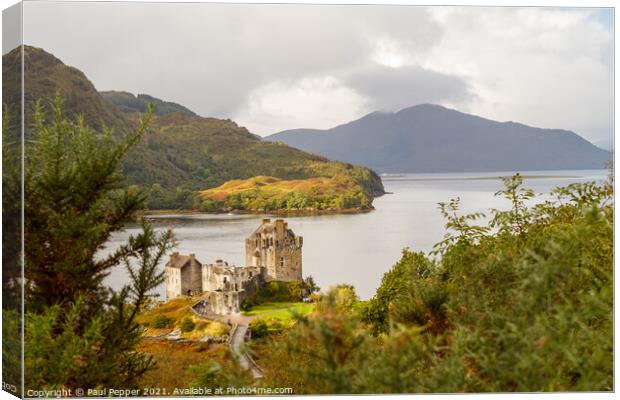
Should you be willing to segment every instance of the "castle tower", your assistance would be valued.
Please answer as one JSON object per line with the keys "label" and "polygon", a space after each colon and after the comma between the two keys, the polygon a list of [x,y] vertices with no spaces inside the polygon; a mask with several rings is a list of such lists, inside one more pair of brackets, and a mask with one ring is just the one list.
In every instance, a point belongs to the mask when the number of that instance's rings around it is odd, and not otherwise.
{"label": "castle tower", "polygon": [[168,300],[181,296],[195,295],[202,293],[202,278],[201,274],[202,266],[200,262],[196,259],[194,254],[190,254],[189,256],[181,255],[177,252],[170,254],[170,258],[165,267],[165,273],[166,295]]}
{"label": "castle tower", "polygon": [[276,219],[274,223],[269,219],[263,219],[261,225],[246,240],[246,266],[265,267],[265,281],[298,281],[302,280],[302,252],[303,238],[300,236],[296,236],[283,219]]}

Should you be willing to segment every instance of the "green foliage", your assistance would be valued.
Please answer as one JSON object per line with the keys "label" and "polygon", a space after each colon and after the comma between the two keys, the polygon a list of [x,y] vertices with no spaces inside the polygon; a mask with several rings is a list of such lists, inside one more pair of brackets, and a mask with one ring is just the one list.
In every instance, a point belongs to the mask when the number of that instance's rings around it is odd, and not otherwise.
{"label": "green foliage", "polygon": [[268,330],[269,328],[267,322],[263,319],[258,319],[254,321],[253,321],[250,327],[251,329],[251,334],[253,338],[262,338],[268,335]]}
{"label": "green foliage", "polygon": [[[19,118],[11,113],[19,103],[11,104],[5,104],[3,108],[2,129],[2,373],[3,389],[17,396],[22,395],[22,366],[21,341],[22,335],[21,328],[23,320],[21,315],[22,305],[22,295],[21,228],[22,223],[21,178],[22,161],[21,156],[21,130],[18,126]],[[13,80],[3,77],[3,82],[5,86]]]}
{"label": "green foliage", "polygon": [[[146,221],[141,221],[142,232],[129,238],[127,243],[105,258],[96,258],[95,254],[102,249],[112,233],[119,230],[143,207],[145,196],[136,187],[127,187],[120,172],[121,160],[145,133],[150,117],[150,112],[140,121],[138,129],[121,137],[116,136],[108,129],[97,132],[87,126],[82,118],[72,121],[65,119],[62,113],[62,99],[58,93],[52,113],[52,121],[46,121],[41,108],[36,108],[36,124],[25,160],[24,183],[25,276],[27,283],[25,290],[26,311],[25,320],[25,367],[35,372],[24,375],[26,388],[42,389],[46,388],[135,387],[140,376],[152,366],[151,356],[134,351],[142,333],[135,316],[145,307],[154,289],[163,282],[163,274],[157,266],[174,243],[171,231],[157,233]],[[103,280],[115,266],[125,267],[130,283],[115,293],[103,285]]]}
{"label": "green foliage", "polygon": [[22,345],[22,336],[21,327],[22,323],[21,310],[7,308],[3,308],[2,313],[2,380],[7,385],[4,390],[11,390],[10,384],[15,386],[16,392],[11,391],[12,394],[17,395],[21,393],[22,371],[21,353]]}
{"label": "green foliage", "polygon": [[252,300],[253,302],[258,304],[266,302],[298,302],[302,300],[302,288],[301,282],[293,281],[289,282],[279,281],[271,281],[262,286]]}
{"label": "green foliage", "polygon": [[187,332],[191,332],[196,326],[195,322],[191,318],[187,317],[185,317],[181,322],[179,326],[180,330],[185,333]]}
{"label": "green foliage", "polygon": [[304,297],[308,297],[314,293],[316,293],[320,291],[320,287],[315,283],[314,278],[310,275],[308,275],[302,282],[301,286],[303,293]]}
{"label": "green foliage", "polygon": [[35,116],[37,131],[34,145],[26,154],[24,188],[26,210],[24,223],[27,266],[26,275],[33,284],[27,287],[27,297],[33,307],[73,302],[79,294],[86,296],[96,293],[109,269],[135,253],[135,249],[125,246],[105,259],[96,261],[94,255],[107,240],[111,232],[118,230],[144,204],[144,195],[134,188],[122,189],[123,179],[119,168],[122,157],[142,136],[150,117],[145,118],[140,129],[128,135],[120,142],[113,137],[110,129],[97,134],[85,124],[82,118],[72,121],[62,118],[62,101],[59,94],[56,100],[53,119],[49,124],[45,121],[43,112],[38,108]]}
{"label": "green foliage", "polygon": [[359,298],[356,293],[355,289],[352,285],[344,284],[341,284],[330,287],[327,293],[319,304],[321,307],[325,307],[325,303],[329,307],[334,306],[341,309],[351,309],[358,300],[359,302]]}
{"label": "green foliage", "polygon": [[446,237],[435,249],[436,259],[404,249],[402,259],[385,276],[375,296],[361,309],[362,322],[356,312],[343,312],[343,304],[337,304],[337,290],[323,296],[311,318],[298,317],[298,323],[281,339],[274,339],[274,354],[263,361],[267,366],[286,362],[290,370],[278,377],[273,374],[266,377],[267,381],[290,385],[302,393],[362,393],[600,391],[613,391],[613,192],[611,182],[575,184],[553,190],[554,199],[529,208],[525,206],[534,193],[521,188],[521,177],[515,176],[504,180],[506,189],[496,193],[511,201],[510,211],[492,210],[489,225],[475,225],[480,215],[458,215],[458,199],[439,207],[448,220]]}
{"label": "green foliage", "polygon": [[57,388],[66,383],[74,382],[87,383],[91,387],[98,386],[101,372],[98,368],[88,368],[91,362],[97,358],[102,347],[105,346],[104,323],[100,315],[90,319],[87,315],[88,308],[82,299],[77,299],[75,303],[65,310],[56,305],[48,308],[41,314],[28,314],[26,320],[25,370],[28,371],[27,387],[34,388],[44,387]]}
{"label": "green foliage", "polygon": [[[4,104],[2,124],[2,230],[2,301],[3,309],[10,309],[21,310],[22,305],[21,296],[21,279],[22,269],[21,256],[22,214],[21,183],[21,170],[23,165],[22,154],[22,144],[21,129],[18,125],[19,119],[11,113],[15,104]],[[19,364],[13,367],[19,370]]]}
{"label": "green foliage", "polygon": [[[335,289],[330,296],[325,296],[320,318],[299,315],[293,328],[289,330],[282,341],[274,342],[271,356],[263,362],[267,363],[265,384],[289,386],[294,388],[295,393],[334,394],[355,393],[358,370],[368,355],[367,351],[371,342],[370,338],[364,331],[359,329],[359,322],[353,313],[343,313],[341,308],[336,303]],[[283,370],[275,366],[286,359],[287,368]]]}
{"label": "green foliage", "polygon": [[242,311],[247,312],[251,310],[254,306],[254,302],[250,299],[244,299],[242,303],[241,302],[241,307],[240,307]]}
{"label": "green foliage", "polygon": [[150,103],[153,107],[153,111],[155,115],[165,115],[170,113],[179,112],[183,113],[189,116],[196,116],[195,113],[183,106],[173,102],[169,102],[144,94],[139,94],[135,96],[131,93],[119,91],[105,91],[103,92],[99,92],[105,100],[115,105],[120,110],[123,112],[130,112],[145,113]]}
{"label": "green foliage", "polygon": [[439,203],[439,208],[442,215],[447,221],[446,226],[446,232],[443,240],[435,245],[432,254],[442,254],[453,246],[458,245],[470,245],[475,244],[490,231],[490,227],[484,226],[474,225],[475,221],[485,217],[485,213],[473,213],[462,215],[457,214],[460,208],[460,198],[451,199],[449,203]]}
{"label": "green foliage", "polygon": [[527,202],[534,197],[534,192],[529,189],[522,188],[523,177],[518,173],[511,177],[506,177],[502,178],[506,189],[496,192],[495,196],[502,196],[509,200],[512,206],[509,211],[492,210],[494,216],[490,226],[498,228],[500,234],[506,233],[517,235],[523,235],[531,221],[532,214],[527,207]]}
{"label": "green foliage", "polygon": [[374,296],[366,305],[363,311],[363,320],[371,325],[374,334],[387,332],[389,327],[389,312],[390,304],[399,297],[406,296],[409,290],[422,281],[429,278],[434,268],[434,264],[421,252],[412,252],[404,248],[401,259],[388,271],[384,275],[382,281]]}
{"label": "green foliage", "polygon": [[153,322],[153,328],[161,329],[170,327],[174,324],[174,320],[168,316],[162,315],[161,314],[156,316]]}

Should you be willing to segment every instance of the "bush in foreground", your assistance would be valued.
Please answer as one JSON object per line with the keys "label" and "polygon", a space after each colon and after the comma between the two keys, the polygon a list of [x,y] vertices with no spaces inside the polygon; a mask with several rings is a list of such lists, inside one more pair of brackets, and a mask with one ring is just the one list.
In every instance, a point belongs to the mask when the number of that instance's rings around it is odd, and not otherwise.
{"label": "bush in foreground", "polygon": [[[283,337],[274,339],[272,352],[263,361],[267,375],[264,382],[293,387],[299,393],[358,393],[608,391],[613,390],[613,196],[611,182],[575,184],[553,190],[554,199],[529,207],[525,206],[535,194],[521,187],[522,177],[505,178],[505,188],[496,194],[507,198],[512,206],[508,211],[491,210],[490,224],[475,225],[481,214],[460,215],[458,199],[439,206],[448,223],[446,235],[430,255],[405,250],[401,259],[385,276],[376,294],[362,310],[361,319],[348,302],[337,303],[335,296],[324,296],[315,314],[298,318],[298,323]],[[287,365],[285,372],[276,365]]]}

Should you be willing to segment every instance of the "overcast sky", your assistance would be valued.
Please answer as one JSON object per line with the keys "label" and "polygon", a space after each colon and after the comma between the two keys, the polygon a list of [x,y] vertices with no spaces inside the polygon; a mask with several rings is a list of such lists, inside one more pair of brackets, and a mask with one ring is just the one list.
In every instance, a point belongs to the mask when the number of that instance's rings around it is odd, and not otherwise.
{"label": "overcast sky", "polygon": [[394,111],[421,103],[435,103],[496,120],[512,120],[539,127],[571,129],[600,146],[611,146],[613,123],[613,11],[609,9],[491,8],[465,7],[260,5],[128,3],[77,3],[27,2],[24,6],[24,43],[44,48],[66,63],[82,70],[99,90],[124,90],[134,93],[145,93],[182,104],[201,115],[233,119],[256,134],[265,135],[292,128],[327,128],[350,121],[375,110]]}

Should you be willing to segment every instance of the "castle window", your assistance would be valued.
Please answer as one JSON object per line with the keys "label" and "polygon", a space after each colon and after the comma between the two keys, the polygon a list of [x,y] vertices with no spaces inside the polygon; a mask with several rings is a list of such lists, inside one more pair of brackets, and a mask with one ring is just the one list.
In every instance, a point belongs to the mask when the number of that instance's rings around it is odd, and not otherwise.
{"label": "castle window", "polygon": [[285,259],[284,257],[280,257],[280,267],[284,268],[282,267],[284,267]]}

